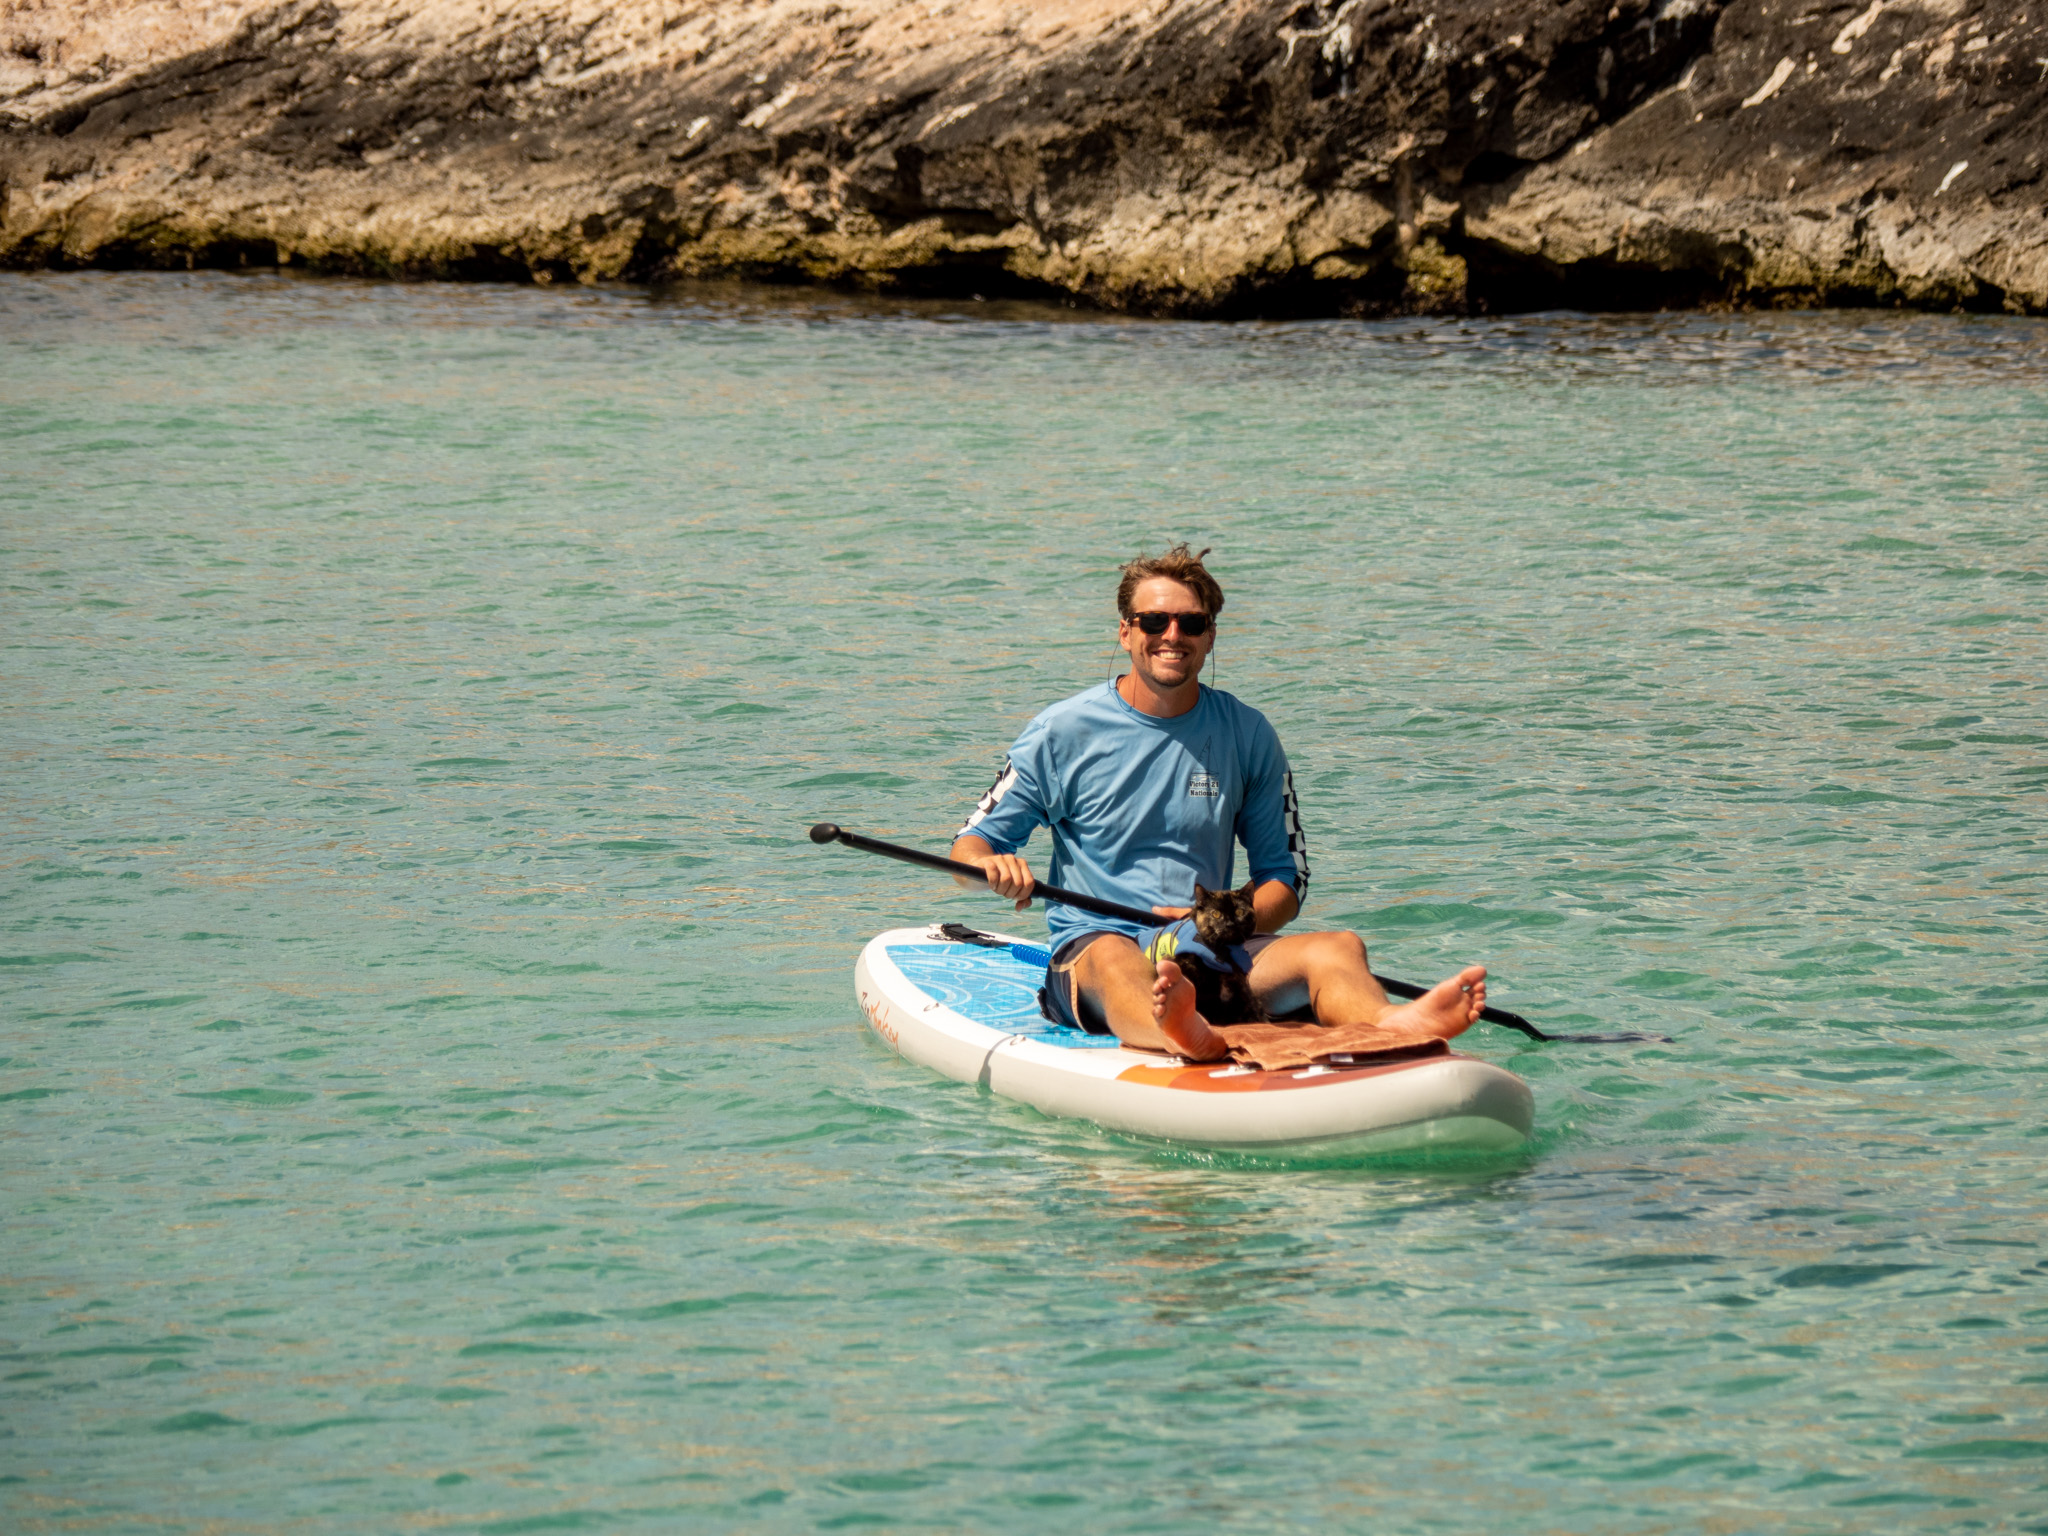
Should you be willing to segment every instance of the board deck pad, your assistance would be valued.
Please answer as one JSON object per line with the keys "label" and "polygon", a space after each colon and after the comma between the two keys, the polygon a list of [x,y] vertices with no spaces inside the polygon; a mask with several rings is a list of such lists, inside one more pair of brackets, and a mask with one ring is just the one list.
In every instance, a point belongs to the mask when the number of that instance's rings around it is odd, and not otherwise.
{"label": "board deck pad", "polygon": [[1047,951],[1037,946],[1014,944],[994,949],[952,942],[888,945],[885,953],[911,985],[971,1021],[999,1031],[1070,1048],[1117,1048],[1118,1039],[1059,1026],[1042,1017],[1037,996],[1046,979]]}

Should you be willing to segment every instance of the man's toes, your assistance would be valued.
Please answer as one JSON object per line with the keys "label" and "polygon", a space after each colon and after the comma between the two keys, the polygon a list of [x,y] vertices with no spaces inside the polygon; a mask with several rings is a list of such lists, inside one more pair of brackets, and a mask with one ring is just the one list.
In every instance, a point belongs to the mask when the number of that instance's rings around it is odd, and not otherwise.
{"label": "man's toes", "polygon": [[1173,962],[1168,960],[1159,962],[1153,993],[1153,1012],[1155,1019],[1163,1019],[1170,1010],[1176,989],[1189,985],[1184,980],[1180,968]]}
{"label": "man's toes", "polygon": [[1461,1000],[1465,1005],[1461,1012],[1468,1022],[1477,1020],[1485,1006],[1486,988],[1486,972],[1483,966],[1471,966],[1460,972],[1456,979],[1461,993]]}

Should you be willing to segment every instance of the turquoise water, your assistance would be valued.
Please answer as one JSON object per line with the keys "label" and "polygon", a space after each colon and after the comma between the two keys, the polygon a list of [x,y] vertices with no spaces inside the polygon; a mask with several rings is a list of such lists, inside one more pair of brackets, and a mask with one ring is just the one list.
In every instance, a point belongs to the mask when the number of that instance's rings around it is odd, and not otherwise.
{"label": "turquoise water", "polygon": [[[10,1531],[672,1530],[1855,1532],[2048,1529],[2046,1083],[2048,328],[2033,322],[1843,315],[1196,327],[1005,308],[877,308],[825,298],[385,287],[257,277],[0,277],[0,489],[6,846],[0,944],[0,1522]],[[1034,709],[1107,673],[1114,563],[1173,535],[1210,545],[1227,592],[1218,681],[1269,712],[1293,755],[1315,871],[1309,919],[1363,930],[1381,969],[1420,980],[1484,959],[1499,1001],[1553,1027],[1660,1028],[1672,1046],[1538,1047],[1489,1027],[1469,1042],[1534,1085],[1539,1133],[1520,1158],[1343,1169],[1218,1164],[1042,1119],[898,1061],[861,1028],[850,967],[872,932],[939,915],[999,923],[1001,905],[802,836],[817,818],[940,847]]]}

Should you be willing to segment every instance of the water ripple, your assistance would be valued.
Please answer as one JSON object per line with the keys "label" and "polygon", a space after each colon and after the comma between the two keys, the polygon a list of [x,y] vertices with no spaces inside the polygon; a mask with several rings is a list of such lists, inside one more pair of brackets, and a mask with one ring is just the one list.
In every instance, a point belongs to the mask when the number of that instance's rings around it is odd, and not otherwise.
{"label": "water ripple", "polygon": [[[7,852],[0,870],[0,1097],[9,1254],[0,1306],[8,1529],[910,1527],[1027,1531],[1068,1513],[1104,1529],[1511,1529],[1852,1531],[2038,1525],[2048,1254],[2042,1247],[2045,627],[2048,332],[2039,322],[1847,313],[1206,326],[749,290],[540,292],[190,275],[0,275]],[[993,921],[985,902],[803,837],[814,819],[940,844],[1033,710],[1106,675],[1115,563],[1172,535],[1214,545],[1226,589],[1218,681],[1268,710],[1292,753],[1317,870],[1309,918],[1358,928],[1395,975],[1484,958],[1503,1002],[1557,1028],[1655,1026],[1673,1044],[1598,1051],[1475,1038],[1536,1089],[1535,1144],[1510,1161],[1287,1170],[1130,1144],[935,1080],[868,1042],[849,996],[852,954],[877,929],[938,914]]]}

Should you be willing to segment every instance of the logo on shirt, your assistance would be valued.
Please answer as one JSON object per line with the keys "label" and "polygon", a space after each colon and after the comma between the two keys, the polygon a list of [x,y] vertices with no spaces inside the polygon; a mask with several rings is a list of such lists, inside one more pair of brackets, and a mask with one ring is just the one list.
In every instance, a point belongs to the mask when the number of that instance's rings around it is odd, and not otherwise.
{"label": "logo on shirt", "polygon": [[1216,797],[1221,793],[1217,779],[1207,771],[1197,770],[1190,776],[1188,794],[1194,797]]}

